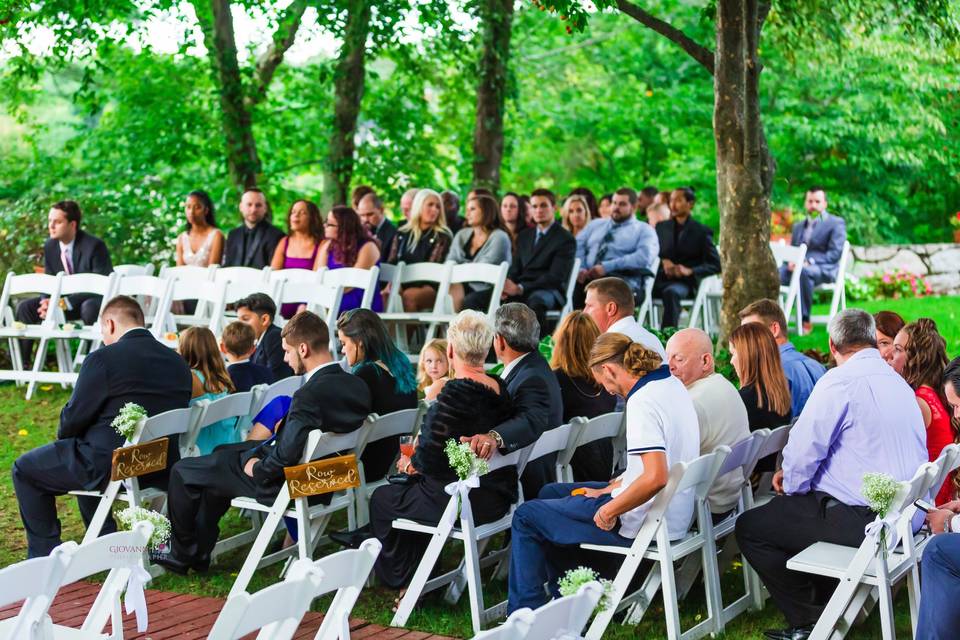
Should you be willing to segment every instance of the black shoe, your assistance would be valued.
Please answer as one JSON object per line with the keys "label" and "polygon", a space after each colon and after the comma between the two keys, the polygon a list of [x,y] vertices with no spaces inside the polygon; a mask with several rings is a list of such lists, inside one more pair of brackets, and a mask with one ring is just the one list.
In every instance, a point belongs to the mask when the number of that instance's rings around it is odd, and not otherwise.
{"label": "black shoe", "polygon": [[807,640],[811,635],[814,625],[786,628],[778,630],[768,630],[764,631],[764,635],[770,640]]}
{"label": "black shoe", "polygon": [[364,541],[370,538],[374,537],[368,525],[353,531],[334,532],[329,534],[329,538],[342,546],[353,549],[359,549]]}
{"label": "black shoe", "polygon": [[154,561],[157,564],[161,566],[167,571],[179,575],[186,576],[191,568],[190,564],[177,559],[173,554],[168,554],[156,557]]}

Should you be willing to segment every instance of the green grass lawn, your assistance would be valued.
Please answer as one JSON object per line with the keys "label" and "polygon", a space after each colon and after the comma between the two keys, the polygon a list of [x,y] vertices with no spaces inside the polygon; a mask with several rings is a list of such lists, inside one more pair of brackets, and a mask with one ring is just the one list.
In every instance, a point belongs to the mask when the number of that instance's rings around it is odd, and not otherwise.
{"label": "green grass lawn", "polygon": [[[5,472],[0,487],[0,567],[24,559],[26,546],[9,472],[17,455],[55,439],[59,409],[69,397],[69,392],[56,387],[43,386],[30,402],[23,400],[23,390],[4,384],[0,389],[0,434],[9,444],[0,451],[0,467]],[[960,298],[928,298],[915,300],[882,301],[858,305],[872,312],[884,309],[895,310],[909,321],[923,316],[934,317],[946,339],[951,355],[960,352]],[[205,576],[164,576],[154,581],[152,588],[225,598],[245,556],[245,549],[222,558]],[[426,632],[462,637],[472,636],[467,598],[452,606],[442,600],[442,591],[428,597],[410,620],[409,627]],[[761,639],[763,629],[783,626],[785,622],[769,600],[764,611],[744,614],[727,626],[726,638]],[[387,626],[392,616],[391,607],[395,593],[381,587],[364,589],[353,616]],[[613,639],[644,638],[666,638],[662,604],[658,596],[642,623],[635,627],[612,625],[605,636]],[[64,497],[57,500],[65,539],[82,539],[83,527],[73,498]],[[696,588],[680,606],[685,629],[707,614],[701,589]],[[736,567],[724,577],[724,599],[728,602],[743,593],[740,569]],[[826,350],[826,331],[819,326],[812,334],[793,340],[799,348]],[[897,598],[897,632],[900,637],[910,637],[910,625],[904,592]],[[880,637],[878,615],[872,615],[866,624],[855,629],[848,637],[858,640]],[[278,581],[279,566],[258,571],[250,587],[252,591]],[[505,583],[492,582],[486,586],[487,605],[505,597]],[[223,524],[225,534],[239,529],[243,524],[235,513],[230,513]],[[453,563],[460,555],[452,552],[444,561]],[[328,553],[337,549],[326,547],[320,553]],[[315,606],[321,611],[325,604],[322,600]]]}

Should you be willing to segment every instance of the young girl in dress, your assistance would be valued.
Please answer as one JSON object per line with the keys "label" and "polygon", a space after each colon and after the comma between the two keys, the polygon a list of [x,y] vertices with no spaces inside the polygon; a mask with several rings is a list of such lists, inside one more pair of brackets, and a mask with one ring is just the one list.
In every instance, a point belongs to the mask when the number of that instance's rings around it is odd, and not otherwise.
{"label": "young girl in dress", "polygon": [[[191,369],[193,376],[192,405],[202,400],[214,400],[224,397],[235,390],[219,350],[219,346],[213,333],[207,327],[190,327],[180,335],[179,352]],[[229,418],[207,426],[199,433],[196,444],[201,455],[209,454],[216,447],[222,444],[241,441],[241,437],[236,428],[237,419]]]}
{"label": "young girl in dress", "polygon": [[424,394],[424,398],[429,402],[435,399],[449,377],[449,363],[447,357],[447,341],[442,339],[433,339],[425,344],[420,353],[417,375],[418,391]]}

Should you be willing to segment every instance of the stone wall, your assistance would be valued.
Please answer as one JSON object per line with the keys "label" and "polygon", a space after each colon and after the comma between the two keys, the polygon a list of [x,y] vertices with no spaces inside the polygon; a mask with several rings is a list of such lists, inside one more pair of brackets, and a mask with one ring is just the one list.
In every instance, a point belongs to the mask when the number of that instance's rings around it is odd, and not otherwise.
{"label": "stone wall", "polygon": [[960,295],[960,244],[941,244],[872,246],[866,247],[852,246],[854,260],[853,273],[857,275],[865,275],[898,269],[923,276],[937,295]]}

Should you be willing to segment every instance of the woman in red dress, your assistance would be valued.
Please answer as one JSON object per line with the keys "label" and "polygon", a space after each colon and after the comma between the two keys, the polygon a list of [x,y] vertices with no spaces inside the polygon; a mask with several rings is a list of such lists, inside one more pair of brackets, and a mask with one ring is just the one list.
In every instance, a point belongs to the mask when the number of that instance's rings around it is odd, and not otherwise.
{"label": "woman in red dress", "polygon": [[[930,461],[934,461],[945,447],[955,441],[956,437],[946,399],[943,395],[943,374],[948,363],[945,340],[939,333],[935,322],[928,318],[922,318],[906,325],[897,334],[894,340],[894,347],[887,360],[915,390],[927,432],[927,445]],[[954,482],[952,473],[937,492],[936,504],[940,505],[954,498]]]}

